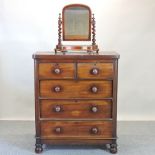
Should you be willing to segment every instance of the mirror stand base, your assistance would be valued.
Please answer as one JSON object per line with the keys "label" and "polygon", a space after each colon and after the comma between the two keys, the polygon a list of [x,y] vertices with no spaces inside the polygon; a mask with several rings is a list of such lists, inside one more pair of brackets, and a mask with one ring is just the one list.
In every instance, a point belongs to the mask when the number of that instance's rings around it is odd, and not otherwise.
{"label": "mirror stand base", "polygon": [[61,52],[65,54],[66,52],[71,51],[80,51],[78,52],[82,51],[85,51],[90,54],[94,53],[95,51],[98,55],[99,51],[98,46],[96,45],[57,45],[55,49],[55,55],[57,52]]}

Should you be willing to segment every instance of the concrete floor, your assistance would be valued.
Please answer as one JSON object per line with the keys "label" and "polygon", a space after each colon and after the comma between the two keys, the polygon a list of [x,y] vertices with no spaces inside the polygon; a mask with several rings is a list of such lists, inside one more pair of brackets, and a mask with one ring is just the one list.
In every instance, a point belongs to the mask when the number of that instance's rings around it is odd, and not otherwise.
{"label": "concrete floor", "polygon": [[[118,122],[118,149],[119,149],[117,154],[120,155],[155,155],[155,122],[151,121],[149,122]],[[34,126],[34,122],[32,121],[0,121],[0,155],[35,155],[34,151],[35,139],[34,137],[35,133]],[[88,155],[110,155],[109,151],[104,150],[97,146],[45,146],[44,150],[42,154],[45,155]]]}

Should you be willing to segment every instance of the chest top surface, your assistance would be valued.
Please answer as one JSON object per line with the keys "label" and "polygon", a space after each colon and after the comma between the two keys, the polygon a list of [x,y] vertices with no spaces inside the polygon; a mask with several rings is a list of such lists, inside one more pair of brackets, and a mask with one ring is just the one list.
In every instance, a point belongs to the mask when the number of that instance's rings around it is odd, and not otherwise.
{"label": "chest top surface", "polygon": [[60,60],[63,59],[63,60],[68,59],[76,60],[77,59],[84,59],[89,60],[90,58],[90,60],[94,59],[98,60],[96,59],[119,59],[120,55],[117,53],[112,51],[110,52],[105,52],[95,53],[79,52],[70,52],[64,53],[60,52],[55,54],[55,52],[47,52],[43,51],[45,52],[37,52],[33,54],[33,59],[60,59]]}

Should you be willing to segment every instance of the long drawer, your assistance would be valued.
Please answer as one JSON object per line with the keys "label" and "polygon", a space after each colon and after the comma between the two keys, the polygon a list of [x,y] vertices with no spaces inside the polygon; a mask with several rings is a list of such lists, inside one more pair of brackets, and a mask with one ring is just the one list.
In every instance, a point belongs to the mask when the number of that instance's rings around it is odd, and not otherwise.
{"label": "long drawer", "polygon": [[49,139],[74,138],[90,138],[88,139],[98,138],[102,139],[103,138],[111,138],[112,136],[112,122],[110,121],[42,121],[41,124],[41,137],[44,138]]}
{"label": "long drawer", "polygon": [[96,119],[111,118],[112,116],[112,104],[111,100],[41,100],[40,103],[40,116],[41,118],[64,119]]}
{"label": "long drawer", "polygon": [[40,96],[42,97],[61,98],[97,98],[112,97],[112,81],[103,81],[105,80],[99,81],[95,81],[91,80],[87,81],[81,81],[69,80],[71,81],[65,80],[41,80],[40,83]]}

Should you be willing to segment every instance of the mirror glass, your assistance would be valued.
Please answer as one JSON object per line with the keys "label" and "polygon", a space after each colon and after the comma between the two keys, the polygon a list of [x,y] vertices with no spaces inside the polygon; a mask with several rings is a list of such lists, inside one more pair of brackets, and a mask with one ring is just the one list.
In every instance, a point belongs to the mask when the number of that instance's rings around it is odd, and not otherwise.
{"label": "mirror glass", "polygon": [[63,14],[63,40],[71,40],[75,41],[75,40],[79,41],[84,40],[91,40],[90,33],[91,35],[90,22],[90,9],[84,6],[69,6],[65,8],[64,7]]}

